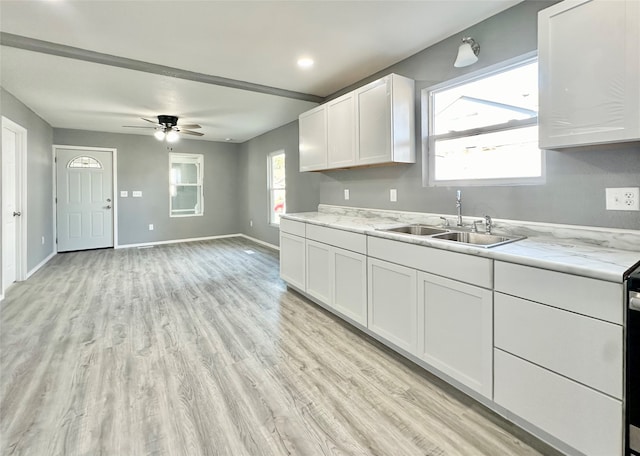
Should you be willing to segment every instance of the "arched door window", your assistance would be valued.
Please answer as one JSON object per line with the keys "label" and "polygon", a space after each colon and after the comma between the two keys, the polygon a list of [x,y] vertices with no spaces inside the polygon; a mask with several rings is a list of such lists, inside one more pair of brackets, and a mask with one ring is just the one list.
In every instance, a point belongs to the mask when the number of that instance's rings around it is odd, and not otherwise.
{"label": "arched door window", "polygon": [[102,166],[100,162],[94,158],[87,156],[79,156],[74,158],[68,163],[67,168],[83,168],[102,169]]}

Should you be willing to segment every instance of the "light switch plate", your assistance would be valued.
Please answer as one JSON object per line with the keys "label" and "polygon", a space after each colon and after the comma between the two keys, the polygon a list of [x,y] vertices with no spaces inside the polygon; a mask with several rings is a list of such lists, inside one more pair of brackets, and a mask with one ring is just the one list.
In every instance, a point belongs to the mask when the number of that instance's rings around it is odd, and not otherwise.
{"label": "light switch plate", "polygon": [[120,197],[123,198],[129,197],[128,196],[128,191],[120,191]]}
{"label": "light switch plate", "polygon": [[154,230],[154,226],[153,224],[149,224],[148,229],[150,230],[148,231],[152,231]]}
{"label": "light switch plate", "polygon": [[142,197],[142,191],[132,191],[132,197]]}
{"label": "light switch plate", "polygon": [[390,189],[390,201],[393,202],[397,202],[397,189]]}
{"label": "light switch plate", "polygon": [[344,198],[345,200],[349,200],[350,196],[350,192],[349,189],[344,189]]}

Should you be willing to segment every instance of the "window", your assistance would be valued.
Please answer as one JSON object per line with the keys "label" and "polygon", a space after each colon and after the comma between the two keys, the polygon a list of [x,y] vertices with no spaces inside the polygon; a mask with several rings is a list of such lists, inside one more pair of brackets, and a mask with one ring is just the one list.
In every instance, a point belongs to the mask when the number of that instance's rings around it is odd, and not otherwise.
{"label": "window", "polygon": [[95,159],[91,157],[85,156],[78,156],[70,161],[67,166],[69,168],[85,168],[102,169],[102,165]]}
{"label": "window", "polygon": [[279,225],[280,221],[280,215],[286,213],[286,187],[285,164],[285,155],[284,151],[279,151],[269,154],[268,161],[268,179],[269,201],[269,222],[275,225]]}
{"label": "window", "polygon": [[185,154],[169,153],[170,167],[170,217],[199,216],[203,215],[203,155],[197,154]]}
{"label": "window", "polygon": [[423,106],[428,105],[428,124],[426,130],[430,133],[424,144],[428,149],[429,185],[508,185],[544,183],[544,154],[538,147],[538,72],[537,59],[530,58],[472,78],[447,84],[437,88],[423,90]]}

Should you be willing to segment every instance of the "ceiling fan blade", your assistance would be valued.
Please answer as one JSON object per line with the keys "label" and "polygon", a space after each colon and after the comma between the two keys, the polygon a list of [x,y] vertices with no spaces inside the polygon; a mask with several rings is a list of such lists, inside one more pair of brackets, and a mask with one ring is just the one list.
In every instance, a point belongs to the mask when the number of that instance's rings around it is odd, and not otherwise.
{"label": "ceiling fan blade", "polygon": [[129,126],[124,126],[122,127],[131,128],[137,128],[150,129],[154,129],[158,127],[144,126],[131,126],[127,125]]}
{"label": "ceiling fan blade", "polygon": [[178,130],[179,133],[184,134],[198,136],[204,136],[204,134],[203,133],[187,130]]}
{"label": "ceiling fan blade", "polygon": [[196,124],[181,124],[177,126],[180,128],[194,129],[202,128],[200,125]]}
{"label": "ceiling fan blade", "polygon": [[144,118],[140,118],[157,126],[161,127],[164,125],[159,124],[157,120],[152,120]]}

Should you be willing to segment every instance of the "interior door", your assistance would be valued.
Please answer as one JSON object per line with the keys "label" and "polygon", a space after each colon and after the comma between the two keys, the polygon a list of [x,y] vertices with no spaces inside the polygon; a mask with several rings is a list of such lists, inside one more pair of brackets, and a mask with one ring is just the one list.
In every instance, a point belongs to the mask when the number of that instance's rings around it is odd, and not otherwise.
{"label": "interior door", "polygon": [[16,265],[16,256],[17,226],[16,219],[19,213],[16,208],[16,164],[17,134],[13,130],[6,128],[2,128],[2,222],[4,225],[2,228],[2,249],[3,253],[2,257],[3,261],[2,270],[2,292],[17,279]]}
{"label": "interior door", "polygon": [[59,148],[56,152],[57,186],[57,238],[59,252],[113,247],[113,200],[112,177],[113,157],[111,151],[71,149]]}

